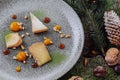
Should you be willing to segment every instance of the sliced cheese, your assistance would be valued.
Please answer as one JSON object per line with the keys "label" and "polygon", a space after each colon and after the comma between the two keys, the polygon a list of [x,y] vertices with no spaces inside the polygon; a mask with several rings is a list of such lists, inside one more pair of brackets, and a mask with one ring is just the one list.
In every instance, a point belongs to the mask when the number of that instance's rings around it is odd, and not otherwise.
{"label": "sliced cheese", "polygon": [[40,66],[41,66],[46,63],[50,61],[51,59],[51,58],[47,49],[45,45],[43,44],[45,43],[39,42],[33,44],[29,47],[29,51],[37,63],[39,67]]}
{"label": "sliced cheese", "polygon": [[32,25],[32,32],[34,33],[38,33],[43,32],[48,30],[48,29],[36,16],[31,13],[30,14]]}
{"label": "sliced cheese", "polygon": [[7,34],[5,37],[6,47],[9,48],[17,47],[21,45],[22,44],[22,40],[18,33],[9,33],[11,34]]}

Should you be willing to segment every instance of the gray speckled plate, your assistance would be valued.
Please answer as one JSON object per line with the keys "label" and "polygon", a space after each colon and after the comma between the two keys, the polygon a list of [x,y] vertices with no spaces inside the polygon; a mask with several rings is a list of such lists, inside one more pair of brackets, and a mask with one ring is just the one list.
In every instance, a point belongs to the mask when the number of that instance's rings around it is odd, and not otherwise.
{"label": "gray speckled plate", "polygon": [[[83,28],[81,22],[76,14],[71,7],[67,5],[64,1],[60,0],[0,0],[0,80],[56,80],[67,72],[72,68],[79,58],[80,57],[83,46],[84,41],[84,37]],[[15,54],[22,49],[18,48],[16,49],[18,50],[10,50],[11,53],[10,54],[5,56],[2,51],[5,49],[5,45],[4,38],[5,35],[11,32],[8,27],[12,21],[18,21],[23,23],[25,28],[25,30],[24,31],[20,31],[19,34],[24,34],[27,32],[31,33],[30,34],[30,36],[25,36],[27,37],[23,38],[23,44],[26,48],[26,51],[30,45],[35,42],[42,41],[43,41],[43,37],[48,37],[52,39],[54,43],[53,45],[47,46],[48,49],[52,58],[52,61],[41,67],[35,69],[31,68],[31,65],[33,61],[33,59],[27,59],[27,64],[24,64],[12,59],[12,58]],[[31,27],[30,16],[28,20],[23,19],[25,15],[28,15],[29,17],[29,12],[31,12],[35,15],[41,20],[43,20],[43,18],[47,16],[51,18],[51,22],[49,24],[45,24],[49,29],[49,31],[43,33],[37,34],[32,34],[31,29]],[[62,33],[63,32],[66,34],[71,34],[72,36],[72,38],[68,39],[64,38],[60,38],[58,33],[57,33],[53,31],[53,27],[57,24],[61,25],[62,29]],[[58,46],[60,42],[64,43],[66,47],[62,50],[58,48]],[[16,72],[15,69],[19,64],[22,68],[22,71],[19,73]],[[11,19],[11,15],[14,14],[18,15],[16,20]]]}

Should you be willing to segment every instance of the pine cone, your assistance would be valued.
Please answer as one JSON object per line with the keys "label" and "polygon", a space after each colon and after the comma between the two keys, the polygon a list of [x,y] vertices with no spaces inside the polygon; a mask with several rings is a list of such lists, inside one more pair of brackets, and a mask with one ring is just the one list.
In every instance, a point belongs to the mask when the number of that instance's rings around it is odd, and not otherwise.
{"label": "pine cone", "polygon": [[112,10],[110,11],[106,11],[104,14],[104,19],[105,25],[104,23],[106,31],[108,36],[106,37],[109,39],[110,43],[116,45],[120,45],[120,19],[118,15]]}

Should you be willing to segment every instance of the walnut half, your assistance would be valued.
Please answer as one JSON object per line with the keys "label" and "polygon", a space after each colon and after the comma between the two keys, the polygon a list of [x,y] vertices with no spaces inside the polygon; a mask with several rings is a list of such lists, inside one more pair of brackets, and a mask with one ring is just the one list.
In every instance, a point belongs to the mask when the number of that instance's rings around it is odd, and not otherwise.
{"label": "walnut half", "polygon": [[67,80],[82,80],[84,79],[78,76],[73,76],[69,79]]}
{"label": "walnut half", "polygon": [[105,59],[108,65],[111,66],[118,64],[118,63],[120,59],[120,53],[118,49],[116,48],[110,48],[106,53]]}

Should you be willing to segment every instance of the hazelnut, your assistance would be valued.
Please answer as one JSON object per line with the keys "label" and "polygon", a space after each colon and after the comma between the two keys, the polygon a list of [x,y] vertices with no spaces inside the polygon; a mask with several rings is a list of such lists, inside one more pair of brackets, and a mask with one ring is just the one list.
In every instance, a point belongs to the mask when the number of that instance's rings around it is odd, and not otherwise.
{"label": "hazelnut", "polygon": [[116,48],[110,48],[106,53],[105,59],[109,66],[112,66],[118,64],[118,63],[120,59],[120,53],[118,49]]}

